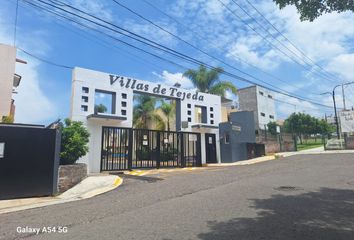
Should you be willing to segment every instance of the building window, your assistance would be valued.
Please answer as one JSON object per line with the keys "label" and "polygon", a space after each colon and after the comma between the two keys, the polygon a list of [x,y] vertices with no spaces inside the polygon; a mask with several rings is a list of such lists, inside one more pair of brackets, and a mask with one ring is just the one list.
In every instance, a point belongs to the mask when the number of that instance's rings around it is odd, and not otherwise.
{"label": "building window", "polygon": [[127,102],[123,101],[124,102],[121,102],[122,107],[126,107],[127,106]]}
{"label": "building window", "polygon": [[263,96],[264,96],[264,93],[261,91],[259,91],[259,94]]}
{"label": "building window", "polygon": [[188,110],[187,113],[189,115],[191,115],[191,110]]}
{"label": "building window", "polygon": [[84,105],[81,105],[81,111],[86,112],[88,111],[88,106]]}
{"label": "building window", "polygon": [[187,104],[187,108],[191,108],[191,104]]}
{"label": "building window", "polygon": [[82,102],[87,103],[88,101],[88,97],[86,96],[82,96]]}
{"label": "building window", "polygon": [[210,116],[210,118],[213,118],[214,116],[215,115],[211,113]]}
{"label": "building window", "polygon": [[273,98],[272,95],[268,95],[268,98],[272,99]]}
{"label": "building window", "polygon": [[89,93],[89,88],[87,87],[82,87],[82,93],[86,94]]}
{"label": "building window", "polygon": [[230,142],[230,137],[229,133],[225,133],[224,140],[225,144],[229,144]]}
{"label": "building window", "polygon": [[274,119],[274,116],[273,115],[269,115],[270,120],[271,119]]}
{"label": "building window", "polygon": [[210,107],[210,111],[213,112],[213,107]]}
{"label": "building window", "polygon": [[188,121],[188,122],[192,122],[192,120],[189,116]]}
{"label": "building window", "polygon": [[116,105],[115,107],[116,99],[116,93],[102,90],[95,90],[95,101],[94,110],[95,114],[102,113],[111,114],[115,114]]}
{"label": "building window", "polygon": [[212,120],[211,119],[210,124],[214,124],[214,120]]}
{"label": "building window", "polygon": [[199,106],[195,106],[195,123],[207,123],[207,115],[206,111],[207,111],[206,107]]}
{"label": "building window", "polygon": [[126,93],[122,93],[122,95],[121,93],[122,99],[127,99],[127,94]]}
{"label": "building window", "polygon": [[121,115],[125,116],[126,114],[126,110],[121,110]]}
{"label": "building window", "polygon": [[266,116],[264,112],[263,114],[261,111],[260,115],[263,117],[265,117]]}

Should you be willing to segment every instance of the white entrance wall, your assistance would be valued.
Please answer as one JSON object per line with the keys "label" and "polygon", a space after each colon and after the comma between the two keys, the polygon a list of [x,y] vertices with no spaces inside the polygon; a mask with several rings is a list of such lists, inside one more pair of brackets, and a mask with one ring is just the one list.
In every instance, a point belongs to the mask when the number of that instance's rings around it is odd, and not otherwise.
{"label": "white entrance wall", "polygon": [[[201,154],[202,164],[206,163],[205,138],[205,133],[212,133],[216,134],[217,161],[220,162],[220,152],[219,131],[218,127],[221,120],[221,97],[214,95],[205,93],[201,93],[195,90],[188,90],[171,86],[167,86],[163,84],[155,82],[150,82],[92,70],[77,67],[73,69],[72,78],[72,85],[71,108],[70,118],[75,121],[82,121],[90,133],[89,148],[89,153],[78,161],[87,164],[89,173],[95,173],[100,172],[102,127],[104,126],[121,127],[132,127],[133,117],[133,96],[134,92],[148,94],[180,100],[176,116],[176,122],[188,122],[188,127],[179,129],[180,131],[187,132],[197,132],[201,133]],[[95,95],[96,91],[104,92],[112,94],[112,114],[107,114],[95,113]],[[196,107],[202,107],[204,112],[203,123],[196,122]]]}

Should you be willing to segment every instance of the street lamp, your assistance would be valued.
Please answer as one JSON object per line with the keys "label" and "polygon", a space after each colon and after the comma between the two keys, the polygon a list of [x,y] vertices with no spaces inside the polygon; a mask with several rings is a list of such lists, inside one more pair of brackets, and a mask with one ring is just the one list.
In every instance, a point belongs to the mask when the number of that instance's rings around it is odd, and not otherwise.
{"label": "street lamp", "polygon": [[[320,94],[322,95],[326,94],[330,94],[332,96],[333,100],[334,109],[335,115],[335,119],[337,135],[337,138],[340,139],[339,130],[339,126],[337,112],[335,96],[335,89],[340,86],[342,86],[342,90],[343,88],[343,87],[347,85],[354,84],[354,80],[353,82],[349,82],[342,84],[337,85],[333,88],[332,92],[327,92]],[[345,102],[345,97],[343,93],[343,102]]]}

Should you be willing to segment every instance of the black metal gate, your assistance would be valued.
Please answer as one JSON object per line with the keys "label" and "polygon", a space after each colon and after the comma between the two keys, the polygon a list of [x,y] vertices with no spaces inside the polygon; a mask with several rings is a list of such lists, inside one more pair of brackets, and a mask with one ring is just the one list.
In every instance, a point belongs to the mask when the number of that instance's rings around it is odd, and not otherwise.
{"label": "black metal gate", "polygon": [[155,168],[178,167],[192,167],[201,166],[201,157],[200,134],[187,132],[162,131],[142,129],[121,128],[113,127],[103,127],[102,132],[101,161],[101,171],[125,170],[139,168]]}

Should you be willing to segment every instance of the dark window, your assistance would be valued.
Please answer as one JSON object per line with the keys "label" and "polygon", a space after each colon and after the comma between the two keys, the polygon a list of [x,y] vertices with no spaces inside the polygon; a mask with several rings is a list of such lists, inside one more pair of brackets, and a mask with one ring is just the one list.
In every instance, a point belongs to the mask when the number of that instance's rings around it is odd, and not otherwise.
{"label": "dark window", "polygon": [[225,144],[229,144],[230,142],[230,136],[227,132],[225,135]]}
{"label": "dark window", "polygon": [[274,119],[274,116],[273,115],[269,115],[270,120],[271,119]]}
{"label": "dark window", "polygon": [[268,98],[272,99],[273,98],[272,95],[268,95]]}
{"label": "dark window", "polygon": [[126,115],[126,110],[121,110],[121,115]]}
{"label": "dark window", "polygon": [[213,118],[214,116],[214,114],[210,114],[210,118]]}
{"label": "dark window", "polygon": [[259,91],[259,94],[263,96],[265,94],[261,91]]}
{"label": "dark window", "polygon": [[211,119],[210,124],[214,124],[214,120],[212,120]]}
{"label": "dark window", "polygon": [[87,103],[88,101],[88,97],[86,96],[82,96],[82,102]]}
{"label": "dark window", "polygon": [[210,111],[213,112],[213,107],[210,107]]}
{"label": "dark window", "polygon": [[88,92],[89,94],[89,88],[87,87],[82,87],[82,92],[87,94]]}
{"label": "dark window", "polygon": [[125,101],[121,102],[122,107],[126,107],[127,106],[127,102],[123,102]]}
{"label": "dark window", "polygon": [[127,99],[127,94],[126,93],[122,93],[122,99]]}
{"label": "dark window", "polygon": [[87,112],[88,110],[88,106],[85,105],[81,105],[81,111]]}
{"label": "dark window", "polygon": [[191,110],[188,110],[187,114],[190,115],[191,115]]}
{"label": "dark window", "polygon": [[190,108],[191,108],[191,104],[187,104],[187,107]]}
{"label": "dark window", "polygon": [[259,113],[261,114],[261,116],[265,117],[265,113],[261,113],[263,112]]}
{"label": "dark window", "polygon": [[188,122],[192,122],[192,120],[189,116],[188,121]]}

